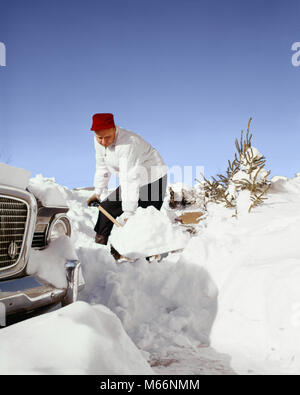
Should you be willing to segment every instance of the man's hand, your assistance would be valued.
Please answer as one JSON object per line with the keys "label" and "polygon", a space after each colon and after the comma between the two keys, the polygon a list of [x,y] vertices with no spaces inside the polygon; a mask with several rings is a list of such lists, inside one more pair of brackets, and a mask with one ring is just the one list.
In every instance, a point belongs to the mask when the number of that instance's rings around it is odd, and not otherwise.
{"label": "man's hand", "polygon": [[119,225],[124,226],[128,220],[129,218],[129,216],[128,218],[124,212],[123,214],[116,218],[116,220],[121,224]]}
{"label": "man's hand", "polygon": [[99,199],[97,194],[92,195],[88,200],[87,203],[88,206],[92,205],[90,204],[94,202],[100,203]]}

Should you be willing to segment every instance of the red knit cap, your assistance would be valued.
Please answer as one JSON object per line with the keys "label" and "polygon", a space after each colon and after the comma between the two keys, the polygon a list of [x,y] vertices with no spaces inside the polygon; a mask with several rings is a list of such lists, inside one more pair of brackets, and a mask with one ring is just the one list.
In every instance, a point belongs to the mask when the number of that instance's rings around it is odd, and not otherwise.
{"label": "red knit cap", "polygon": [[113,114],[107,113],[99,113],[93,115],[93,123],[91,129],[93,131],[97,131],[105,129],[110,129],[114,127],[115,127],[114,118],[113,119]]}

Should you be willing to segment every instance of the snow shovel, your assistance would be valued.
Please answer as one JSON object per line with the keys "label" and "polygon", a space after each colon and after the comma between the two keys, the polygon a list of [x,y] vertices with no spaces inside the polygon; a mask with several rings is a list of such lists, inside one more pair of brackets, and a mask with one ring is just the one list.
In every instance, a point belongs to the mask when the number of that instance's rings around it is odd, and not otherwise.
{"label": "snow shovel", "polygon": [[[101,206],[100,202],[92,202],[90,206],[92,207],[96,207],[110,220],[118,227],[122,227],[122,225]],[[179,250],[169,251],[155,255],[144,257],[150,262],[151,262],[155,260],[159,262],[170,254],[172,253],[179,252],[183,251],[183,249],[177,249]],[[141,258],[130,258],[122,256],[111,244],[111,253],[116,260],[125,260],[129,262],[134,262]]]}

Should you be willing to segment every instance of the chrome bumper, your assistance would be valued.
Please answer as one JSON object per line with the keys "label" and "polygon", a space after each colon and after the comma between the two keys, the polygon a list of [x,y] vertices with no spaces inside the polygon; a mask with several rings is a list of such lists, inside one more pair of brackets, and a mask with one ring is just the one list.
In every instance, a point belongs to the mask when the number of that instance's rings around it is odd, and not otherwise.
{"label": "chrome bumper", "polygon": [[18,314],[26,314],[47,306],[54,305],[62,301],[62,305],[66,305],[76,301],[78,297],[78,292],[84,288],[84,280],[82,275],[80,263],[77,261],[66,261],[66,275],[68,282],[68,289],[58,289],[50,285],[46,285],[33,276],[29,276],[7,281],[0,282],[0,326],[5,326],[7,317]]}

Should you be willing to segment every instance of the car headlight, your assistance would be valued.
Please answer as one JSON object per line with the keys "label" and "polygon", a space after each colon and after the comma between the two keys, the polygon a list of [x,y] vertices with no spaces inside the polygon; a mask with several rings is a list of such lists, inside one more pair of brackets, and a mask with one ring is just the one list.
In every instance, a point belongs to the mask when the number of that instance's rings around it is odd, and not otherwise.
{"label": "car headlight", "polygon": [[54,217],[53,221],[50,224],[47,234],[47,244],[49,244],[54,240],[62,236],[71,236],[71,227],[69,219],[65,215],[61,214]]}

